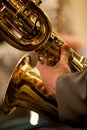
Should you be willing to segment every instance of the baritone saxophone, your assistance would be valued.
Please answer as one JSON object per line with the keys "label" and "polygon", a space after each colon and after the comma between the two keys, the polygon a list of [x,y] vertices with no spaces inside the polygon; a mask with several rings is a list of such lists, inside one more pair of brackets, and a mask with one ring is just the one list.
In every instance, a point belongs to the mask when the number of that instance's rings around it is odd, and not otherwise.
{"label": "baritone saxophone", "polygon": [[[51,24],[48,17],[44,11],[40,8],[41,0],[0,0],[0,35],[12,46],[20,50],[27,51],[35,51],[38,55],[38,60],[40,61],[44,58],[47,65],[53,66],[54,65],[58,62],[60,57],[61,47],[65,43],[61,38],[56,36],[52,29]],[[51,122],[56,123],[60,122],[57,110],[57,105],[56,100],[52,99],[45,87],[39,75],[34,72],[30,65],[30,57],[27,53],[27,55],[23,56],[18,63],[15,68],[10,79],[10,80],[5,97],[4,102],[3,109],[4,113],[8,114],[12,113],[15,109],[17,107],[24,107],[34,111],[38,113],[45,118]],[[81,56],[75,51],[71,48],[70,50],[69,65],[71,69],[72,72],[77,72],[87,68],[87,63],[86,59],[82,56]],[[41,92],[39,88],[44,87],[44,92]]]}

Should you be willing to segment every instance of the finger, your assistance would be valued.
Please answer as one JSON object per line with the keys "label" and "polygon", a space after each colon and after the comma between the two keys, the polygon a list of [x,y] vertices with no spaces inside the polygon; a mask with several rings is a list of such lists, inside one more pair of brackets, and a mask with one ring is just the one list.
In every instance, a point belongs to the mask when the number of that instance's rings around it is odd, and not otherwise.
{"label": "finger", "polygon": [[40,90],[40,92],[44,95],[45,95],[49,92],[45,89],[47,88],[43,85]]}
{"label": "finger", "polygon": [[44,70],[45,68],[45,71],[49,69],[51,67],[46,64],[47,63],[42,64],[39,62],[37,62],[37,65],[36,65],[40,72]]}
{"label": "finger", "polygon": [[40,71],[43,65],[38,61],[36,65],[36,66]]}
{"label": "finger", "polygon": [[52,94],[48,93],[45,95],[45,96],[50,99],[55,99],[55,98]]}
{"label": "finger", "polygon": [[60,59],[61,63],[63,60],[63,62],[68,63],[70,52],[70,47],[67,45],[63,45],[61,50]]}
{"label": "finger", "polygon": [[41,64],[38,60],[36,67],[37,65],[37,67],[40,72],[41,73],[42,73],[46,65],[45,63],[43,64]]}

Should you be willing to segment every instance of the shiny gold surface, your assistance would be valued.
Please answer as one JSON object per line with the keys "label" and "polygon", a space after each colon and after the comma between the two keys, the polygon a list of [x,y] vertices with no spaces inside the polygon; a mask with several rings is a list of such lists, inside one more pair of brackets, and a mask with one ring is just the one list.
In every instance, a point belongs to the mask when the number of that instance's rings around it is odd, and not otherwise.
{"label": "shiny gold surface", "polygon": [[[37,52],[38,56],[38,60],[40,60],[44,58],[46,63],[51,66],[56,64],[59,61],[61,49],[61,46],[66,43],[60,38],[56,36],[52,29],[49,19],[45,13],[46,12],[42,11],[39,5],[41,2],[40,0],[0,0],[0,34],[9,44],[18,49],[25,51],[33,51]],[[6,94],[6,95],[4,103],[4,112],[8,114],[13,112],[16,107],[23,107],[28,108],[35,111],[52,122],[56,123],[56,122],[60,120],[58,118],[56,101],[50,97],[50,96],[42,82],[39,75],[36,74],[32,69],[30,65],[30,59],[28,55],[25,55],[19,62],[15,68],[10,80]],[[80,71],[87,68],[87,62],[85,58],[80,56],[80,55],[71,48],[70,52],[69,63],[72,72]],[[40,92],[40,87],[44,87],[44,93]]]}
{"label": "shiny gold surface", "polygon": [[[51,31],[51,26],[49,21],[47,17],[44,13],[39,7],[38,5],[40,2],[40,0],[34,0],[34,2],[31,0],[0,0],[0,36],[1,34],[3,38],[8,41],[8,43],[14,47],[18,48],[17,49],[30,51],[31,50],[36,49],[39,45],[40,44],[44,42],[49,38]],[[10,30],[9,28],[10,25]]]}
{"label": "shiny gold surface", "polygon": [[[42,116],[46,118],[48,120],[52,122],[53,122],[57,123],[59,119],[57,118],[59,117],[55,115],[59,114],[57,112],[56,101],[53,99],[52,98],[48,92],[45,88],[45,87],[39,75],[33,71],[30,65],[30,59],[29,55],[24,55],[26,56],[22,57],[16,66],[11,77],[8,87],[6,95],[4,102],[4,105],[3,110],[5,114],[11,114],[16,108],[17,107],[24,107],[34,111],[38,113]],[[45,91],[40,91],[41,88],[45,89],[43,90]],[[51,121],[52,117],[54,119]]]}

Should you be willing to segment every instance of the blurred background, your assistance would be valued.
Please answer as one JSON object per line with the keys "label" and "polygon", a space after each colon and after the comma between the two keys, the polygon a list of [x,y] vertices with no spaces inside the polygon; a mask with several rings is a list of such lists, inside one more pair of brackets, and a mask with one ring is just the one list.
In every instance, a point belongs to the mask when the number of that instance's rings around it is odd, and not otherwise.
{"label": "blurred background", "polygon": [[[46,12],[50,19],[52,26],[53,31],[57,33],[68,34],[72,36],[76,36],[77,37],[81,40],[82,40],[85,45],[86,45],[87,41],[87,5],[87,0],[42,0],[42,3],[41,8]],[[15,119],[22,117],[28,117],[27,112],[27,110],[20,108],[18,108],[15,112],[15,113],[10,116],[5,116],[2,111],[2,106],[5,94],[9,80],[11,74],[13,69],[18,61],[26,52],[23,52],[16,49],[12,47],[4,41],[4,39],[3,39],[1,40],[0,41],[0,125],[4,124],[10,120]],[[35,56],[33,52],[30,52],[31,55],[33,60],[35,66],[36,61]]]}
{"label": "blurred background", "polygon": [[81,39],[85,42],[87,42],[87,34],[86,36],[87,32],[87,1],[85,0],[51,0],[49,3],[49,0],[44,0],[42,4],[42,8],[45,10],[49,17],[51,21],[52,25],[54,31],[57,32],[68,34],[75,35]]}

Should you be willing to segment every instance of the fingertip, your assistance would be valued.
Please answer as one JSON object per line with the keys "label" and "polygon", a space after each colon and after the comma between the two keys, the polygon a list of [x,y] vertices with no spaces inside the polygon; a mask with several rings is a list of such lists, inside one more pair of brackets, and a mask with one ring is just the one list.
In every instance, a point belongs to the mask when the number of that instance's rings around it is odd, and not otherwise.
{"label": "fingertip", "polygon": [[66,44],[62,46],[61,55],[64,55],[69,56],[70,52],[70,46],[69,46]]}
{"label": "fingertip", "polygon": [[66,44],[65,43],[62,47],[63,50],[68,51],[70,50],[70,46]]}
{"label": "fingertip", "polygon": [[60,56],[60,60],[64,62],[68,62],[69,57],[70,53],[70,47],[66,44],[62,46],[61,55]]}

